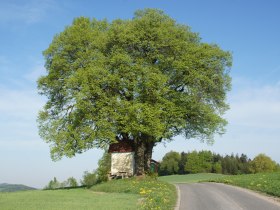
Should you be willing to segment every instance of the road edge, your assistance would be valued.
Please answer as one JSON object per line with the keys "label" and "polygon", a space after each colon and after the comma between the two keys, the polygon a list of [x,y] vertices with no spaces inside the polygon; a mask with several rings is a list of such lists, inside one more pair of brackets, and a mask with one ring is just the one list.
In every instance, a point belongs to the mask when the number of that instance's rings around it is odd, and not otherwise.
{"label": "road edge", "polygon": [[181,198],[181,193],[178,185],[176,184],[174,184],[176,188],[177,194],[177,200],[176,205],[174,209],[175,210],[179,210],[180,206]]}

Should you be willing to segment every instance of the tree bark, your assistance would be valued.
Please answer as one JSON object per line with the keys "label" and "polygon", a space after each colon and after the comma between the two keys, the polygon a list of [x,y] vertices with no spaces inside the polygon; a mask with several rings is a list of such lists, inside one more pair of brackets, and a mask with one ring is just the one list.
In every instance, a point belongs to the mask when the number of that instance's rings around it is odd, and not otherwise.
{"label": "tree bark", "polygon": [[138,176],[144,175],[145,173],[145,143],[142,139],[139,139],[135,140],[135,174]]}
{"label": "tree bark", "polygon": [[152,140],[151,137],[145,136],[141,136],[143,137],[136,140],[135,141],[135,146],[134,144],[135,152],[135,174],[138,176],[143,175],[150,170],[150,165],[152,156],[153,148],[155,144]]}
{"label": "tree bark", "polygon": [[147,142],[146,141],[145,146],[146,150],[145,148],[144,161],[145,165],[144,166],[145,172],[148,172],[150,169],[150,165],[152,156],[153,148],[155,144],[154,142]]}

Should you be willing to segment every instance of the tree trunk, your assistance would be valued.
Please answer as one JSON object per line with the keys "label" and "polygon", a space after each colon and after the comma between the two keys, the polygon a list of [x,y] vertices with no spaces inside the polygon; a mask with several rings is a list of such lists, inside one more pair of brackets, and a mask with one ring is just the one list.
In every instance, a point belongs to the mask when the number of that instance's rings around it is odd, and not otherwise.
{"label": "tree trunk", "polygon": [[135,173],[137,176],[142,175],[143,175],[150,170],[150,166],[152,155],[153,148],[155,144],[150,137],[146,136],[141,136],[143,137],[136,140],[135,141],[134,148],[135,146]]}
{"label": "tree trunk", "polygon": [[145,143],[142,139],[139,139],[135,140],[135,173],[137,176],[144,175],[145,173]]}
{"label": "tree trunk", "polygon": [[148,172],[150,169],[150,165],[152,156],[153,148],[155,144],[154,142],[146,142],[145,145],[146,148],[144,156],[144,161],[145,165],[144,166],[145,172]]}

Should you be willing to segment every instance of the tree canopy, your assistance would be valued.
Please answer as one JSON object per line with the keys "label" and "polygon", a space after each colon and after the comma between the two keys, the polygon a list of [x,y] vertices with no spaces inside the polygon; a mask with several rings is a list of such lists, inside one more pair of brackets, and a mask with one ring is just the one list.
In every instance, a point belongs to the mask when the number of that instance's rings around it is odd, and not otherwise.
{"label": "tree canopy", "polygon": [[231,53],[221,50],[217,45],[203,43],[198,34],[191,31],[190,27],[178,23],[162,11],[154,9],[137,10],[133,19],[122,20],[118,19],[111,22],[81,17],[74,19],[73,23],[60,33],[56,35],[48,48],[44,52],[47,75],[39,78],[38,85],[39,93],[47,97],[47,102],[39,114],[38,120],[40,136],[47,142],[51,144],[51,158],[57,160],[64,156],[70,157],[92,148],[104,148],[116,141],[128,140],[135,146],[136,163],[143,172],[144,163],[150,159],[153,146],[158,142],[170,140],[177,135],[183,135],[187,138],[197,138],[211,142],[215,133],[223,133],[227,121],[221,117],[228,108],[225,101],[227,92],[230,88],[230,82],[229,69],[231,65]]}
{"label": "tree canopy", "polygon": [[167,153],[166,153],[162,160],[162,162],[160,164],[160,174],[163,175],[168,175],[177,174],[179,170],[179,164],[181,157],[179,153],[177,152],[171,151]]}
{"label": "tree canopy", "polygon": [[262,153],[258,155],[251,161],[250,166],[249,168],[252,173],[269,172],[277,171],[278,170],[277,165],[277,163],[270,158],[270,157]]}

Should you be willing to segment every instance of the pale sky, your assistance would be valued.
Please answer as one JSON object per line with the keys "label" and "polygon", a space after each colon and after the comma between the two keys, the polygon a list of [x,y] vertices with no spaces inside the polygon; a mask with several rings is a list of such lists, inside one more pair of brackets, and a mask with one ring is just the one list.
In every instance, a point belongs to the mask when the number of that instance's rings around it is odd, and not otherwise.
{"label": "pale sky", "polygon": [[185,140],[181,137],[176,137],[173,142],[156,146],[153,156],[154,160],[160,160],[166,152],[173,150],[177,152],[207,149],[221,154],[244,153],[251,158],[260,153],[265,153],[279,163],[280,159],[280,59],[280,30],[279,26],[280,16],[280,1],[276,0],[263,1],[259,0],[191,0],[105,0],[101,1],[89,0],[80,1],[70,0],[1,0],[0,5],[0,132],[0,183],[18,183],[41,188],[45,186],[55,175],[60,182],[72,176],[79,180],[85,170],[91,171],[97,167],[97,162],[104,151],[94,149],[70,159],[65,158],[57,162],[52,162],[49,153],[49,145],[39,138],[36,120],[38,112],[44,104],[45,99],[37,94],[36,79],[45,72],[42,51],[46,49],[53,39],[54,35],[64,30],[65,26],[70,25],[74,17],[83,16],[100,19],[132,18],[135,10],[146,8],[158,8],[163,10],[169,15],[180,23],[189,25],[194,32],[198,32],[204,42],[216,43],[224,50],[232,51],[233,57],[233,66],[231,70],[232,82],[232,90],[228,95],[228,101],[231,108],[225,116],[229,123],[227,127],[227,133],[221,137],[217,136],[214,145],[210,146],[195,139]]}

